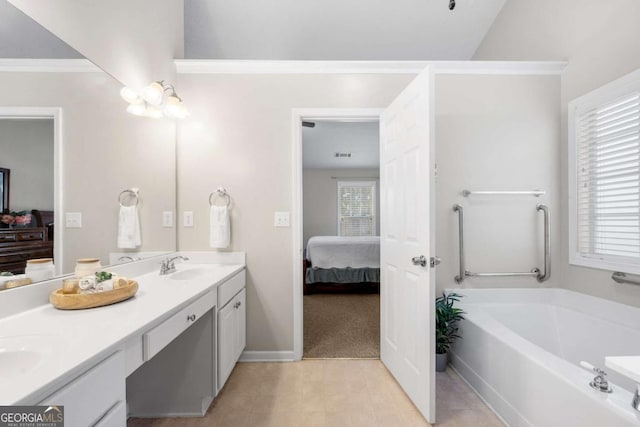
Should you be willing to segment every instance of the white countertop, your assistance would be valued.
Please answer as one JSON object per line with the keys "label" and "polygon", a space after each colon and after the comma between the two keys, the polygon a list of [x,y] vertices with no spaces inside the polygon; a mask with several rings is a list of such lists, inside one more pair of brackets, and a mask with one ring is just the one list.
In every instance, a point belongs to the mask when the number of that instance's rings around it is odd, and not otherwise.
{"label": "white countertop", "polygon": [[605,366],[633,380],[640,385],[640,356],[620,356],[618,357],[605,357]]}
{"label": "white countertop", "polygon": [[[133,278],[139,282],[139,289],[135,297],[121,303],[93,309],[65,311],[56,309],[48,303],[14,315],[0,319],[0,345],[4,339],[5,347],[17,346],[24,350],[34,349],[33,357],[39,358],[37,366],[25,373],[17,372],[4,373],[0,378],[0,405],[21,404],[35,404],[47,396],[42,394],[56,387],[60,387],[91,366],[114,352],[131,337],[156,325],[175,312],[245,268],[245,264],[197,264],[186,263],[178,265],[178,271],[195,268],[207,268],[207,275],[183,281],[171,279],[171,275],[160,276],[156,270]],[[3,356],[0,350],[0,363]]]}

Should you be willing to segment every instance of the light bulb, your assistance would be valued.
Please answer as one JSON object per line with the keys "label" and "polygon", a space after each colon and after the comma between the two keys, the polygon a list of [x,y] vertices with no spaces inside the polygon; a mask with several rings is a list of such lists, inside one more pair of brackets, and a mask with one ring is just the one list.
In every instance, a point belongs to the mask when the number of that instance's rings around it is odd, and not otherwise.
{"label": "light bulb", "polygon": [[174,93],[166,98],[164,105],[164,113],[167,117],[172,118],[177,118],[180,116],[183,105],[181,99]]}
{"label": "light bulb", "polygon": [[163,116],[163,111],[151,105],[147,105],[146,110],[145,108],[144,116],[147,117],[156,119],[164,117]]}
{"label": "light bulb", "polygon": [[143,101],[142,97],[139,96],[137,92],[132,89],[128,87],[123,87],[120,92],[121,97],[126,101],[131,104],[141,104]]}
{"label": "light bulb", "polygon": [[157,105],[161,104],[164,92],[164,88],[162,82],[158,81],[153,82],[146,87],[143,92],[143,98],[149,103],[153,105]]}
{"label": "light bulb", "polygon": [[143,103],[138,103],[140,104],[130,104],[127,108],[127,112],[134,115],[138,116],[142,116],[145,115],[146,107],[147,106]]}

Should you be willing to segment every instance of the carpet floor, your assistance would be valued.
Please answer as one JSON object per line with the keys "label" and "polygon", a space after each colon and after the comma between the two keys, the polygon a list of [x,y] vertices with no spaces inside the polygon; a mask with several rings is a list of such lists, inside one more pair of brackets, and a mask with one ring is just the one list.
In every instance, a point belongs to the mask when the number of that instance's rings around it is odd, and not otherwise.
{"label": "carpet floor", "polygon": [[304,349],[303,354],[305,358],[378,358],[380,354],[380,294],[315,294],[304,296]]}

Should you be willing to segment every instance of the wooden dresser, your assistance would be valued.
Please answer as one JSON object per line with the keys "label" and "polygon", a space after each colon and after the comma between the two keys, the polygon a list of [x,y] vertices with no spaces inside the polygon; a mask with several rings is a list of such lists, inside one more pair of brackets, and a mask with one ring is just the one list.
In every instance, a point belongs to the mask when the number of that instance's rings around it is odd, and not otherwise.
{"label": "wooden dresser", "polygon": [[20,274],[24,273],[27,260],[41,258],[53,258],[53,241],[49,241],[46,227],[40,227],[36,228],[22,228],[0,229],[0,272],[7,271],[16,274]]}

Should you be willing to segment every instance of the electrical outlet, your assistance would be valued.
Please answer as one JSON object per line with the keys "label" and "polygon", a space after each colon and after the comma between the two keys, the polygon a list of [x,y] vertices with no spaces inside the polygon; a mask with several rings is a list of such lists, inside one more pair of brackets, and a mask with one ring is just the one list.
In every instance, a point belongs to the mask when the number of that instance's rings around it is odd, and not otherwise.
{"label": "electrical outlet", "polygon": [[274,215],[274,226],[277,227],[289,227],[290,225],[290,212],[275,212]]}
{"label": "electrical outlet", "polygon": [[192,211],[187,211],[183,212],[183,226],[186,227],[193,227],[194,225],[194,215]]}
{"label": "electrical outlet", "polygon": [[80,212],[68,212],[66,213],[65,214],[65,227],[68,228],[82,228],[82,213]]}
{"label": "electrical outlet", "polygon": [[171,211],[164,211],[162,215],[162,219],[163,227],[168,228],[174,227],[173,226],[173,212]]}

